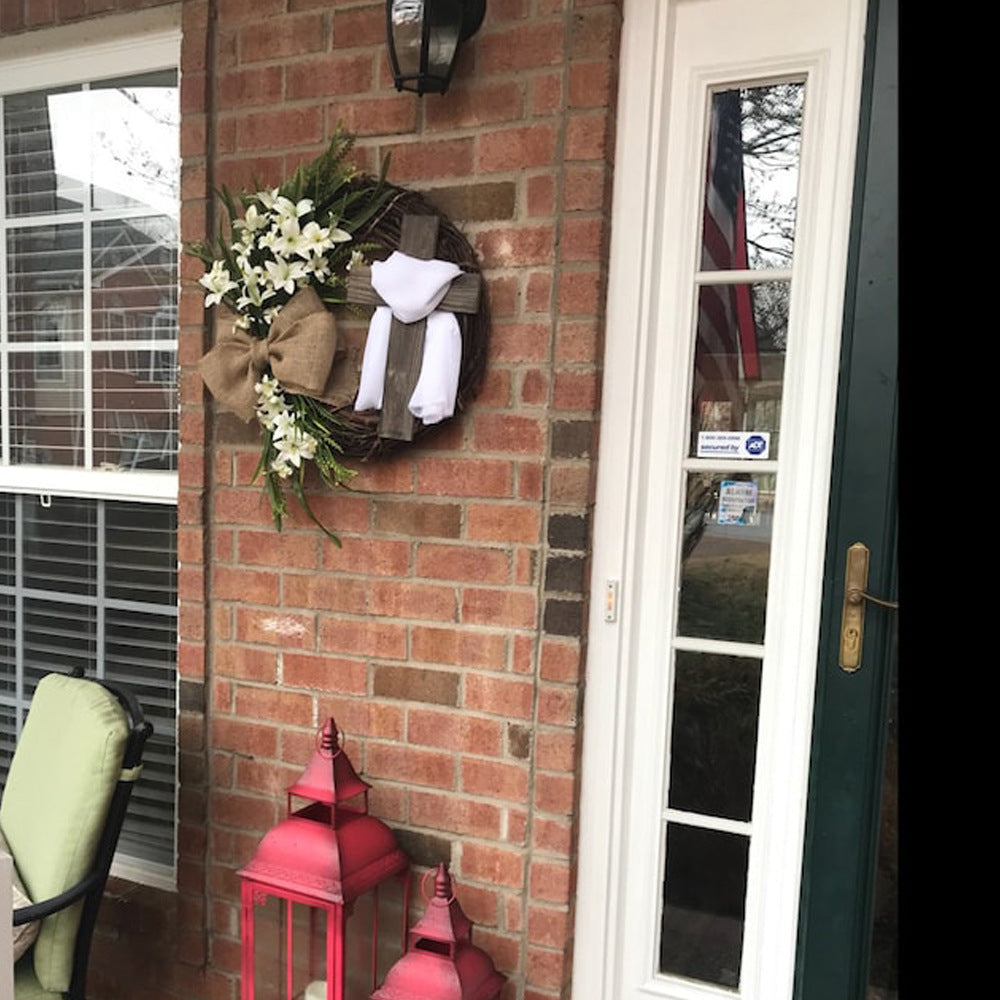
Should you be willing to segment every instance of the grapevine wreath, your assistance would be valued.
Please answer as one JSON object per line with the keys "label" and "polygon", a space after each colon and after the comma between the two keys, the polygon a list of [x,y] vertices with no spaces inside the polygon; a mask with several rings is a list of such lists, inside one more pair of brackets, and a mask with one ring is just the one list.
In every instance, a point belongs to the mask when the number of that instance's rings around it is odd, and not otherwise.
{"label": "grapevine wreath", "polygon": [[[222,333],[215,347],[202,358],[198,369],[221,406],[261,426],[262,449],[253,480],[261,476],[277,530],[287,512],[286,487],[313,521],[339,545],[336,535],[319,522],[309,505],[303,484],[309,460],[329,487],[347,487],[355,472],[342,459],[370,460],[389,453],[408,442],[378,434],[379,412],[354,410],[359,381],[338,349],[334,315],[361,309],[347,301],[349,269],[405,256],[397,253],[405,216],[437,216],[439,226],[434,265],[453,273],[480,274],[474,251],[464,236],[421,194],[386,182],[387,158],[378,177],[358,173],[346,160],[355,140],[339,128],[326,151],[277,187],[234,195],[225,188],[219,193],[225,207],[218,239],[189,245],[186,249],[209,268],[198,282],[206,291],[205,307],[223,305],[233,314],[232,333]],[[461,338],[454,412],[466,407],[480,388],[487,355],[488,311],[485,294],[480,294],[475,312],[453,314]],[[418,440],[438,425],[417,420],[412,440]]]}

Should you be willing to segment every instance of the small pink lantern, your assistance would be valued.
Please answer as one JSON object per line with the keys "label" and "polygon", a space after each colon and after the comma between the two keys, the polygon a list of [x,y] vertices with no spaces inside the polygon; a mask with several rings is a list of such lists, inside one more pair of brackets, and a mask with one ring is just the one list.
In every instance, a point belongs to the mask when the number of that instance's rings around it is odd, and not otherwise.
{"label": "small pink lantern", "polygon": [[[385,824],[367,813],[369,784],[361,779],[339,744],[339,735],[333,718],[329,718],[320,731],[318,748],[300,779],[288,788],[288,816],[265,834],[250,862],[240,871],[241,887],[242,1000],[255,1000],[255,908],[272,895],[286,902],[286,1000],[293,1000],[293,903],[310,906],[309,975],[314,975],[313,934],[317,912],[326,912],[325,981],[311,981],[304,994],[310,1000],[343,1000],[345,983],[344,945],[345,917],[355,899],[369,891],[373,892],[372,987],[377,982],[378,886],[390,878],[399,878],[403,887],[403,949],[406,945],[410,862]],[[308,806],[292,811],[293,796],[312,800]],[[361,810],[343,803],[364,795]]]}
{"label": "small pink lantern", "polygon": [[[453,892],[451,878],[446,865],[440,862],[435,872],[435,891],[423,916],[411,930],[409,950],[390,970],[382,986],[372,993],[370,1000],[497,1000],[507,979],[497,971],[490,956],[471,942],[472,924],[462,910]],[[432,871],[424,875],[423,885]]]}

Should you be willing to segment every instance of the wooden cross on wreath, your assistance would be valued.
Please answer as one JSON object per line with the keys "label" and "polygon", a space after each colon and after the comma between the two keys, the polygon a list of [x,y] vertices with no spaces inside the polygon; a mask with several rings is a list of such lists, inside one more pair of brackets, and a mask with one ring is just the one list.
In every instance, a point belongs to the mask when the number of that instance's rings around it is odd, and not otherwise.
{"label": "wooden cross on wreath", "polygon": [[[412,323],[405,323],[392,316],[382,406],[377,432],[379,437],[407,441],[413,440],[417,420],[407,407],[420,374],[424,348],[425,320]],[[436,216],[408,214],[402,217],[398,250],[402,253],[421,260],[433,260],[437,244],[440,219]],[[475,273],[463,273],[453,280],[437,309],[457,313],[477,313],[481,291],[481,276]],[[347,283],[347,301],[356,304],[383,306],[387,305],[371,285],[371,267],[359,265],[351,268]]]}

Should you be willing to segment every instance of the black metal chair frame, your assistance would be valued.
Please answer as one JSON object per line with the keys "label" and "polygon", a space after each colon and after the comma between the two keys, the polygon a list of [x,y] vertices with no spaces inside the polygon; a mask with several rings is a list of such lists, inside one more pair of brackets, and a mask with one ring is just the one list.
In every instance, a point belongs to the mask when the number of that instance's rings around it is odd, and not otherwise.
{"label": "black metal chair frame", "polygon": [[[130,777],[119,780],[113,793],[91,870],[75,885],[57,896],[13,911],[13,925],[17,926],[44,918],[71,905],[80,899],[84,900],[81,920],[75,941],[72,974],[69,990],[63,994],[65,1000],[85,1000],[86,983],[91,943],[98,913],[135,778]],[[100,679],[85,678],[91,682],[99,684],[115,696],[126,712],[129,724],[129,732],[122,764],[123,773],[140,766],[146,742],[153,731],[152,725],[147,721],[135,696],[128,690]],[[83,671],[73,670],[72,676],[83,678]]]}

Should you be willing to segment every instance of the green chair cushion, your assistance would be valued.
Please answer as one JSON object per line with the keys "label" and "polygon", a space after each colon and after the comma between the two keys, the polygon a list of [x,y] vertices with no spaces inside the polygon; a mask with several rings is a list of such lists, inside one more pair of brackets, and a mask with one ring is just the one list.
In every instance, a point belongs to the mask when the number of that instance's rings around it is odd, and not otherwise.
{"label": "green chair cushion", "polygon": [[[40,921],[36,920],[29,923],[13,926],[13,958],[15,962],[28,950],[37,938],[40,928]],[[25,891],[15,865],[12,870],[12,905],[15,910],[29,905],[33,902]],[[2,832],[0,830],[0,851],[11,854]]]}
{"label": "green chair cushion", "polygon": [[[29,896],[38,903],[65,891],[81,880],[92,866],[112,795],[120,774],[128,732],[127,716],[113,695],[95,682],[51,673],[39,681],[11,764],[0,808],[0,826]],[[73,954],[82,908],[82,901],[44,919],[32,953],[34,972],[42,990],[59,991],[70,988]]]}
{"label": "green chair cushion", "polygon": [[34,966],[30,956],[26,956],[15,965],[14,974],[15,996],[16,1000],[62,1000],[63,995],[62,991],[51,991],[43,988],[35,975]]}

